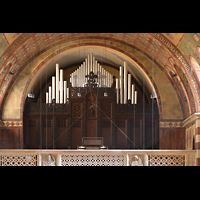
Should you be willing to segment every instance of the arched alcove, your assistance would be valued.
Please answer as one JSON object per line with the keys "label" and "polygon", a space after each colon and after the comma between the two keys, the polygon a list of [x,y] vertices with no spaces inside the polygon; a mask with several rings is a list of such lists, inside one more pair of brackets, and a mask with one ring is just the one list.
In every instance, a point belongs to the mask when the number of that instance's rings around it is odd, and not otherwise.
{"label": "arched alcove", "polygon": [[[173,82],[164,69],[156,60],[157,58],[153,58],[151,54],[148,54],[144,48],[139,49],[130,44],[125,43],[128,41],[120,42],[119,40],[115,40],[110,36],[106,41],[105,38],[97,37],[82,37],[80,40],[72,37],[72,41],[65,43],[61,42],[54,46],[41,50],[41,54],[38,53],[31,62],[27,63],[20,72],[13,80],[4,98],[2,106],[2,116],[3,120],[13,118],[11,119],[22,120],[23,118],[23,114],[24,104],[28,93],[38,87],[43,86],[44,90],[46,84],[54,72],[56,63],[59,63],[61,68],[68,70],[78,66],[87,55],[87,53],[93,52],[94,56],[102,63],[104,63],[107,69],[113,69],[117,72],[119,66],[126,60],[128,63],[129,72],[131,73],[138,85],[138,88],[143,89],[144,87],[145,94],[150,101],[150,94],[157,94],[157,100],[159,111],[159,116],[162,121],[162,125],[163,127],[165,122],[169,124],[173,121],[181,122],[184,118],[183,112],[184,112],[183,106],[180,102],[180,98],[183,98],[174,86]],[[147,51],[151,53],[152,49]],[[154,43],[157,45],[157,41]]]}

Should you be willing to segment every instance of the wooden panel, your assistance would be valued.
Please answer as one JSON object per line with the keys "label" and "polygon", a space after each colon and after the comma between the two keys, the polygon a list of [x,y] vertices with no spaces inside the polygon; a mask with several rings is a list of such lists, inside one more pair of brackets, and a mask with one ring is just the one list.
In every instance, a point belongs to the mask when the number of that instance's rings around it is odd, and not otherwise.
{"label": "wooden panel", "polygon": [[[115,87],[110,88],[109,97],[104,97],[105,88],[79,88],[71,88],[71,94],[69,104],[67,105],[54,104],[50,105],[35,103],[26,104],[24,114],[24,137],[24,142],[28,148],[45,148],[46,142],[48,145],[53,143],[53,137],[55,141],[54,148],[77,148],[77,145],[82,145],[82,137],[103,137],[104,144],[111,148],[143,148],[152,149],[158,147],[159,139],[158,131],[159,125],[158,111],[154,111],[154,123],[153,134],[152,131],[151,119],[152,113],[152,105],[146,104],[145,107],[145,114],[144,112],[142,104],[131,105],[119,104],[115,104]],[[163,148],[171,148],[171,133],[169,134],[162,130],[160,142]],[[174,140],[178,141],[178,143],[172,147],[177,148],[181,146],[183,138],[181,137],[182,133],[181,131],[173,134]],[[30,126],[32,119],[37,121],[34,127]],[[77,98],[77,93],[80,89],[82,96]],[[46,119],[42,118],[42,116],[46,116]],[[5,134],[8,139],[9,141],[9,136]],[[133,125],[133,117],[135,121]],[[4,143],[2,140],[2,147]],[[49,120],[52,120],[50,124]],[[40,124],[44,124],[41,127]],[[181,138],[181,141],[177,139]]]}
{"label": "wooden panel", "polygon": [[78,145],[81,145],[82,141],[82,117],[81,119],[82,115],[82,103],[80,102],[73,102],[72,105],[72,118],[71,131],[72,129],[71,136],[71,147],[73,148],[77,148]]}
{"label": "wooden panel", "polygon": [[125,119],[117,119],[117,147],[120,148],[126,148],[127,146],[127,120]]}
{"label": "wooden panel", "polygon": [[185,149],[185,130],[183,129],[172,129],[171,132],[171,149]]}
{"label": "wooden panel", "polygon": [[87,137],[97,137],[97,120],[95,119],[88,119],[87,122]]}
{"label": "wooden panel", "polygon": [[131,147],[136,149],[144,147],[143,146],[143,134],[142,136],[143,132],[142,119],[140,120],[135,121],[132,119],[131,118],[130,131],[131,129],[130,138],[132,142]]}
{"label": "wooden panel", "polygon": [[53,121],[50,119],[47,120],[47,119],[43,120],[42,121],[42,148],[53,148]]}
{"label": "wooden panel", "polygon": [[81,124],[81,120],[76,120],[72,121],[72,148],[77,148],[77,145],[81,145],[82,141],[82,133]]}
{"label": "wooden panel", "polygon": [[67,148],[68,144],[68,140],[67,133],[68,133],[67,128],[67,122],[66,118],[58,118],[56,122],[57,125],[56,128],[57,126],[56,131],[56,148]]}
{"label": "wooden panel", "polygon": [[80,118],[82,114],[82,103],[78,102],[73,102],[72,105],[72,118]]}
{"label": "wooden panel", "polygon": [[159,136],[160,140],[160,143],[159,141],[160,147],[160,149],[170,149],[170,142],[171,138],[170,135],[171,137],[170,130],[165,128],[164,129],[160,129],[160,138]]}
{"label": "wooden panel", "polygon": [[30,118],[26,120],[25,119],[26,127],[25,136],[26,140],[26,144],[27,148],[38,148],[39,127],[39,122],[37,118]]}
{"label": "wooden panel", "polygon": [[17,149],[22,148],[22,143],[23,143],[21,135],[22,133],[22,129],[20,128],[3,128],[5,129],[0,129],[0,138],[1,148],[6,149]]}
{"label": "wooden panel", "polygon": [[161,129],[160,130],[160,139],[159,143],[160,149],[185,149],[185,129],[183,128],[174,128],[176,129],[168,128],[163,128]]}
{"label": "wooden panel", "polygon": [[112,144],[112,138],[111,125],[111,121],[109,120],[102,120],[102,132],[103,140],[103,144],[108,146],[109,148]]}

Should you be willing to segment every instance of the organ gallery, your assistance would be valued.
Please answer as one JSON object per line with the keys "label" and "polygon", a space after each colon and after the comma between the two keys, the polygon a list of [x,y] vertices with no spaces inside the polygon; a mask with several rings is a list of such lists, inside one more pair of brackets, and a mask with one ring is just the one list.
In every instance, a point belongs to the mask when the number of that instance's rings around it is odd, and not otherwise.
{"label": "organ gallery", "polygon": [[[199,40],[200,35],[191,33],[75,33],[9,33],[2,33],[0,43],[1,52],[0,63],[0,158],[0,165],[34,165],[122,165],[141,166],[146,165],[150,166],[175,165],[181,166],[192,165],[199,165],[199,101],[200,97],[199,68],[200,59]],[[190,44],[190,51],[184,47]]]}
{"label": "organ gallery", "polygon": [[[127,69],[127,62],[124,60],[124,66],[119,66],[119,78],[117,78],[105,70],[94,58],[91,53],[78,68],[66,77],[67,82],[63,78],[63,69],[59,69],[59,63],[55,67],[55,74],[50,81],[51,85],[46,93],[46,100],[39,99],[34,103],[29,103],[27,98],[24,113],[24,132],[26,132],[24,140],[26,148],[71,148],[75,149],[82,145],[83,139],[98,138],[102,140],[102,144],[110,149],[131,148],[137,149],[154,148],[158,148],[159,141],[158,134],[158,127],[159,119],[156,101],[152,103],[156,106],[152,112],[152,105],[145,102],[137,104],[137,91],[134,90],[135,86],[132,82],[133,78]],[[99,149],[100,145],[92,144],[86,148]],[[151,129],[152,113],[154,118],[153,123],[154,128],[152,133]],[[35,140],[40,136],[42,140]],[[143,128],[144,123],[149,125]],[[143,113],[143,106],[145,106],[145,110]],[[154,138],[151,138],[152,134]]]}

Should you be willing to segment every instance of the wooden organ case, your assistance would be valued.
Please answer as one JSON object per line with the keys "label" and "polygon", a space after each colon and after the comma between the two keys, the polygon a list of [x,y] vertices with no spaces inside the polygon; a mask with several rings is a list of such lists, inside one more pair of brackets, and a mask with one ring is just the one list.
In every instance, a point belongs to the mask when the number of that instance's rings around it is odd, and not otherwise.
{"label": "wooden organ case", "polygon": [[59,64],[56,64],[56,76],[52,76],[52,87],[49,85],[49,92],[46,92],[46,103],[43,103],[42,94],[36,99],[35,103],[30,103],[28,97],[25,103],[24,110],[24,114],[23,118],[24,148],[55,149],[76,149],[82,142],[82,138],[103,138],[103,145],[105,145],[110,149],[155,149],[159,148],[159,116],[157,103],[153,100],[149,104],[142,102],[136,103],[137,91],[133,91],[135,86],[132,83],[132,93],[131,90],[131,74],[127,70],[127,61],[124,62],[124,68],[120,65],[120,74],[119,79],[115,78],[100,65],[95,59],[93,55],[88,55],[83,64],[76,70],[69,75],[70,79],[70,83],[66,88],[67,82],[63,80],[63,69],[59,69]]}
{"label": "wooden organ case", "polygon": [[36,103],[29,103],[26,100],[24,111],[24,148],[66,149],[70,148],[75,149],[81,144],[83,137],[103,137],[103,144],[108,146],[109,149],[155,149],[159,148],[159,117],[158,108],[156,102],[152,104],[131,104],[129,101],[128,104],[116,104],[116,93],[115,84],[110,88],[87,87],[83,88],[78,87],[70,88],[70,96],[69,101],[65,104],[56,104],[54,100],[52,104],[41,103],[39,99]]}

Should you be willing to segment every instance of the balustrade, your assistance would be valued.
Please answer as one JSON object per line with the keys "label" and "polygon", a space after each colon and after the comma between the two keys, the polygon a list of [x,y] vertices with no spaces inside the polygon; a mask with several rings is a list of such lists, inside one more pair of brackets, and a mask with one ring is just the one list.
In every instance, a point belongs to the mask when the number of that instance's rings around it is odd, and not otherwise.
{"label": "balustrade", "polygon": [[195,163],[196,151],[194,150],[0,150],[0,166],[63,166],[194,166],[197,164]]}

